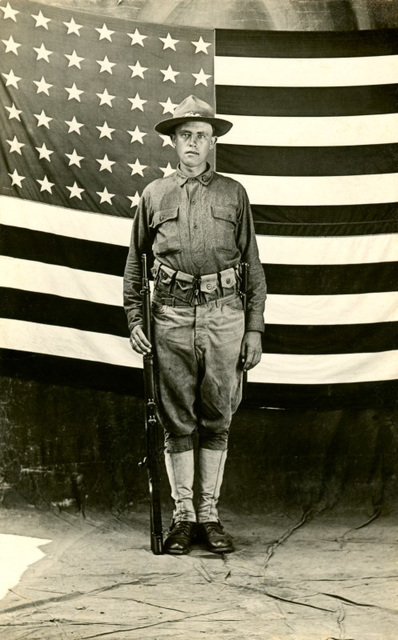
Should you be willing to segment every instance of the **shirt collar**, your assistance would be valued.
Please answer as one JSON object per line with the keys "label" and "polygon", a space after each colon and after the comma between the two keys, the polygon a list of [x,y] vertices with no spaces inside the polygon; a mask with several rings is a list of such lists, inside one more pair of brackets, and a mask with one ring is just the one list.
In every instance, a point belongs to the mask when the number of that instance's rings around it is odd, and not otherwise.
{"label": "shirt collar", "polygon": [[201,174],[192,178],[191,178],[182,172],[179,163],[175,174],[177,182],[179,186],[183,186],[189,180],[196,180],[200,182],[206,187],[210,183],[212,179],[214,174],[213,170],[207,162],[206,170]]}

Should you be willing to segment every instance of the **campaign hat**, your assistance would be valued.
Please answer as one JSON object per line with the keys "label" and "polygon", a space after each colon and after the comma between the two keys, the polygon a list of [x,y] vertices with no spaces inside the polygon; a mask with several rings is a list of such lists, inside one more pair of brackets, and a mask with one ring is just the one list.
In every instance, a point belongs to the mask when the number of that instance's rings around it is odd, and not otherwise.
{"label": "campaign hat", "polygon": [[169,135],[173,133],[176,126],[188,121],[202,121],[207,122],[213,126],[215,136],[221,136],[227,133],[232,128],[232,123],[226,120],[216,117],[212,106],[193,95],[190,95],[181,102],[174,110],[172,117],[159,122],[155,125],[155,129],[158,133]]}

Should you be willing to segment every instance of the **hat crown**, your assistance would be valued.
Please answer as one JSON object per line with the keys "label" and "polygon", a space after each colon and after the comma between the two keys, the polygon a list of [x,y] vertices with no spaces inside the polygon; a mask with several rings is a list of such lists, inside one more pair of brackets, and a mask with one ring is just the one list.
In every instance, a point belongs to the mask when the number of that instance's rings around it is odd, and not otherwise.
{"label": "hat crown", "polygon": [[214,111],[212,107],[207,103],[199,99],[195,95],[190,95],[181,102],[175,109],[173,113],[173,118],[197,117],[214,118]]}

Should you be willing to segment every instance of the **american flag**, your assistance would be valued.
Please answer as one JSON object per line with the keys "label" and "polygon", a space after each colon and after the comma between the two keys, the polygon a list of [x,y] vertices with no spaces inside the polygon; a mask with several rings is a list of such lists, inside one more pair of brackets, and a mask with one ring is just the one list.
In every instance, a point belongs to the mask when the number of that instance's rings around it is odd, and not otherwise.
{"label": "american flag", "polygon": [[249,397],[266,406],[319,408],[392,403],[396,397],[398,373],[397,212],[397,127],[398,31],[325,33],[219,31],[150,24],[99,16],[20,0],[0,4],[1,34],[1,155],[0,194],[2,231],[0,333],[3,373],[123,391],[141,390],[141,362],[130,349],[122,303],[122,277],[134,211],[145,184],[174,170],[176,158],[168,139],[153,132],[154,123],[169,116],[180,101],[191,93],[216,105],[219,114],[235,122],[232,131],[218,142],[215,160],[217,170],[237,178],[246,188],[252,203],[259,247],[269,286],[262,362],[249,376]]}

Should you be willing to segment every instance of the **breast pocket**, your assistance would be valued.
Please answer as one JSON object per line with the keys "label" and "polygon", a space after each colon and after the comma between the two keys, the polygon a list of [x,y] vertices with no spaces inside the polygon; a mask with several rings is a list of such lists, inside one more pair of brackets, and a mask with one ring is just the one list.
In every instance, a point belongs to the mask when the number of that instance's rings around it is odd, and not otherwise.
{"label": "breast pocket", "polygon": [[236,251],[236,243],[235,236],[237,221],[237,214],[236,209],[232,206],[212,206],[212,212],[215,228],[215,238],[217,246],[224,251]]}
{"label": "breast pocket", "polygon": [[172,208],[168,209],[165,209],[155,212],[150,226],[154,232],[154,236],[153,249],[154,255],[166,255],[172,253],[176,253],[181,251],[181,244],[178,224],[179,212],[179,208]]}

